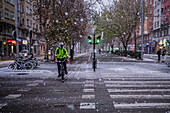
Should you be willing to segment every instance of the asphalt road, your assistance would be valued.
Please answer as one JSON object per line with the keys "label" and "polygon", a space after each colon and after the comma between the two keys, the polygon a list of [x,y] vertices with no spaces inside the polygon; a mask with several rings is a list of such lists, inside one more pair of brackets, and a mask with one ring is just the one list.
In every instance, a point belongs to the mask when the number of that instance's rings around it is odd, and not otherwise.
{"label": "asphalt road", "polygon": [[57,77],[57,68],[56,64],[52,63],[43,63],[37,68],[31,71],[25,70],[19,70],[17,71],[9,70],[5,67],[6,68],[0,68],[0,112],[5,113],[73,113],[89,113],[87,112],[96,113],[170,113],[170,69],[164,64],[152,63],[130,62],[118,57],[109,57],[105,55],[98,55],[98,67],[95,72],[93,72],[90,55],[86,55],[78,58],[72,62],[68,64],[68,75],[64,77],[66,82],[62,83],[60,78]]}

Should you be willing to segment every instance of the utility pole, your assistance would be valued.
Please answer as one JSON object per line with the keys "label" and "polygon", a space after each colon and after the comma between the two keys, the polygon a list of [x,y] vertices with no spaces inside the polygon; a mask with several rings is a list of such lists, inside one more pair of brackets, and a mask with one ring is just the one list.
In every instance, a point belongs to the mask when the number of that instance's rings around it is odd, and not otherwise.
{"label": "utility pole", "polygon": [[95,72],[96,65],[95,54],[95,34],[94,32],[93,43],[93,56],[94,54],[93,61],[93,68]]}
{"label": "utility pole", "polygon": [[15,22],[16,36],[16,49],[17,57],[19,57],[19,48],[18,35],[18,27],[17,29],[18,23],[18,0],[15,0]]}
{"label": "utility pole", "polygon": [[143,60],[143,40],[144,26],[144,0],[142,0],[142,16],[141,29],[142,27],[141,32],[141,60]]}

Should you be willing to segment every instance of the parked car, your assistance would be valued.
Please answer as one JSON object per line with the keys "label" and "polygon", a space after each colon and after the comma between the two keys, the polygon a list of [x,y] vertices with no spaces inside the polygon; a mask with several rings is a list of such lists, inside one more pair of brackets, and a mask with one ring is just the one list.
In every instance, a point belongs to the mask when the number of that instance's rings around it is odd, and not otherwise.
{"label": "parked car", "polygon": [[33,55],[32,53],[30,54],[29,51],[30,50],[23,50],[19,53],[21,56],[28,57],[29,55]]}

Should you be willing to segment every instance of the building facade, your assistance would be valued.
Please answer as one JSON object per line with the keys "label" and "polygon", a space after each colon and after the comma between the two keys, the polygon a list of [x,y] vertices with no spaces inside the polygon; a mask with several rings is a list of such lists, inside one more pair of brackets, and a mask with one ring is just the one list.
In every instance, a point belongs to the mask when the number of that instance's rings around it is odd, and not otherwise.
{"label": "building facade", "polygon": [[153,6],[154,8],[154,13],[153,18],[154,16],[153,23],[153,32],[152,30],[153,36],[152,34],[153,38],[153,41],[157,42],[156,43],[156,50],[158,50],[160,48],[166,47],[166,48],[168,52],[169,55],[170,53],[169,43],[170,37],[170,23],[169,25],[170,21],[170,10],[169,5],[170,7],[170,1],[168,0],[154,0]]}
{"label": "building facade", "polygon": [[[41,53],[44,54],[39,50],[42,50],[41,46],[39,44],[41,38],[40,29],[39,30],[40,25],[38,20],[38,16],[36,15],[34,15],[33,8],[33,4],[32,0],[19,0],[18,3],[19,8],[18,19],[18,30],[19,38],[22,42],[22,45],[20,45],[20,50],[29,49],[30,44],[32,43],[32,53],[34,53],[34,55],[40,55]],[[29,30],[32,30],[32,40],[29,39]]]}
{"label": "building facade", "polygon": [[[153,44],[151,34],[150,28],[152,25],[152,19],[150,15],[149,16],[150,12],[150,9],[151,11],[152,7],[150,7],[150,1],[146,0],[145,1],[145,7],[149,7],[148,8],[146,12],[146,15],[144,19],[144,35],[143,39],[144,45],[143,44],[144,49],[144,53],[148,54],[152,53],[153,49],[153,46],[152,48]],[[141,27],[142,29],[141,25],[141,21],[140,23],[136,28],[136,48],[137,50],[141,50]],[[131,50],[134,50],[135,46],[134,35],[132,35],[132,38],[130,42],[131,42],[133,43],[129,45],[131,45]]]}
{"label": "building facade", "polygon": [[[33,9],[33,1],[31,0],[18,0],[18,27],[17,25],[18,30],[19,48],[19,52],[26,49],[28,50],[30,45],[32,44],[32,53],[34,53],[34,55],[42,55],[45,53],[43,53],[45,49],[45,43],[43,39],[40,37],[42,37],[40,31],[40,24],[38,18],[38,16],[34,14]],[[15,29],[15,0],[0,0],[0,58],[3,59],[9,59],[10,57],[10,53],[16,53],[16,39],[13,39],[13,38],[12,34]],[[29,30],[32,30],[32,40],[30,40],[29,35]]]}
{"label": "building facade", "polygon": [[[9,56],[11,52],[15,52],[16,51],[15,47],[16,49],[15,43],[17,42],[12,42],[12,32],[15,28],[15,11],[14,13],[15,9],[14,0],[1,0],[0,3],[0,58],[3,59],[8,58],[8,56]],[[11,43],[10,41],[11,39]]]}

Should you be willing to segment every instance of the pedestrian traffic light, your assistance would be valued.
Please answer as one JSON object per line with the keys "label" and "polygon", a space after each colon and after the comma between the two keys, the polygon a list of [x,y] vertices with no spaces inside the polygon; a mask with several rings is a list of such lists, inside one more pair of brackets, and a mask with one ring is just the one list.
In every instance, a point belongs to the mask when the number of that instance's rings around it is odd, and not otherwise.
{"label": "pedestrian traffic light", "polygon": [[16,40],[16,32],[15,29],[12,33],[13,39]]}
{"label": "pedestrian traffic light", "polygon": [[92,36],[88,36],[88,43],[92,44]]}
{"label": "pedestrian traffic light", "polygon": [[101,35],[97,36],[96,43],[99,44],[101,40],[101,36],[99,36]]}

